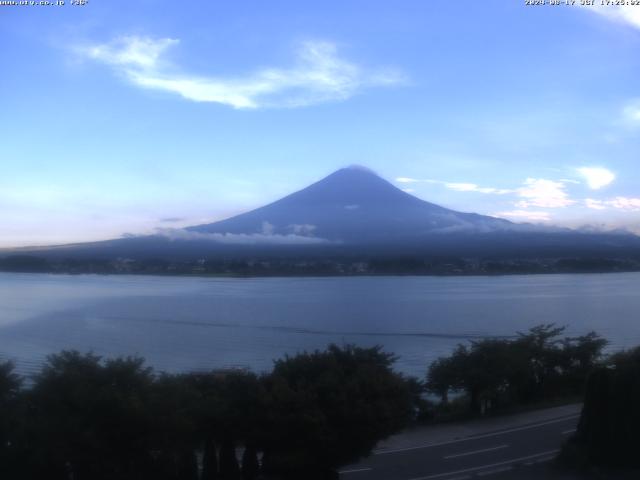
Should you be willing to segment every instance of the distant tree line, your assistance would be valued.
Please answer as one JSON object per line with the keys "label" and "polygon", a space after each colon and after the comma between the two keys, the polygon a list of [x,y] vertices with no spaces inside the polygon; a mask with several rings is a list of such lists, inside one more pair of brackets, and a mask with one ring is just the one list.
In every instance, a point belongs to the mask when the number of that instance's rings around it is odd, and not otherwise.
{"label": "distant tree line", "polygon": [[414,414],[415,392],[411,382],[391,369],[394,357],[378,348],[339,347],[331,344],[327,350],[301,354],[276,361],[272,372],[261,376],[246,371],[220,371],[172,375],[155,373],[139,358],[120,358],[104,360],[97,356],[70,351],[51,356],[27,388],[10,363],[0,363],[0,479],[91,480],[169,480],[322,479],[337,478],[336,469],[369,453],[378,441],[404,427]]}
{"label": "distant tree line", "polygon": [[539,259],[535,260],[519,259],[470,259],[454,257],[427,258],[408,256],[391,257],[387,256],[371,257],[367,256],[307,257],[206,258],[186,260],[173,260],[162,258],[129,259],[125,258],[71,258],[49,259],[31,255],[11,255],[0,259],[0,271],[31,273],[112,274],[256,276],[338,276],[361,275],[491,275],[553,273],[619,272],[640,270],[639,259],[582,258]]}

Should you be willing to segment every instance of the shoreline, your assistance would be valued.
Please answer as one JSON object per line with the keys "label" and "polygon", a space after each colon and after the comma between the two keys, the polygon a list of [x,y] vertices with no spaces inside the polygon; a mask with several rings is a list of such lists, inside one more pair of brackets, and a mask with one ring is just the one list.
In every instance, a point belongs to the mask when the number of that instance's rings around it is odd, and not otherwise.
{"label": "shoreline", "polygon": [[521,276],[566,275],[600,275],[634,273],[640,273],[640,269],[579,271],[580,270],[552,271],[510,272],[492,273],[483,272],[473,273],[415,273],[411,272],[401,273],[351,273],[347,274],[333,273],[319,273],[263,274],[213,273],[178,273],[128,272],[103,272],[81,271],[32,271],[6,270],[0,269],[0,273],[49,275],[62,276],[79,276],[83,275],[108,276],[160,277],[207,278],[249,279],[264,278],[368,278],[391,277],[431,277],[435,278],[448,277],[464,278],[471,277],[477,278],[482,277],[491,278]]}

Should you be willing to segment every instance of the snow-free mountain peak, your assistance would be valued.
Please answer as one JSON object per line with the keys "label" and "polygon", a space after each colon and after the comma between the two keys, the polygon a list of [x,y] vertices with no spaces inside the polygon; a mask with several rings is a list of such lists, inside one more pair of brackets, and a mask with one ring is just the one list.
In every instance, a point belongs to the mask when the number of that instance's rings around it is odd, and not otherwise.
{"label": "snow-free mountain peak", "polygon": [[307,235],[344,243],[378,242],[405,239],[417,240],[423,236],[436,233],[459,232],[484,232],[511,228],[514,224],[505,220],[474,214],[457,212],[420,199],[401,190],[366,167],[352,166],[335,171],[319,181],[268,205],[223,221],[192,227],[188,230],[203,233],[251,234],[262,233],[285,235]]}

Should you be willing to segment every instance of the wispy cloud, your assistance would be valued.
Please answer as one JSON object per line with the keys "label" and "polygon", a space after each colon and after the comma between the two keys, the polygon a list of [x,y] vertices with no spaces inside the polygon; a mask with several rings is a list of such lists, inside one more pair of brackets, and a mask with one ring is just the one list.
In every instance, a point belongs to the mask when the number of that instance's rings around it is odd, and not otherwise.
{"label": "wispy cloud", "polygon": [[626,211],[634,211],[632,212],[640,211],[640,198],[618,196],[608,200],[585,199],[584,203],[587,208],[598,210],[604,210],[609,208]]}
{"label": "wispy cloud", "polygon": [[597,210],[604,210],[607,208],[603,201],[595,199],[588,198],[584,200],[584,202],[585,206],[590,209]]}
{"label": "wispy cloud", "polygon": [[218,233],[204,233],[192,231],[184,229],[175,229],[163,228],[156,230],[156,235],[161,236],[173,241],[180,240],[190,240],[205,241],[222,244],[245,245],[314,245],[330,243],[329,240],[317,237],[302,235],[293,233],[289,234],[260,233],[246,234]]}
{"label": "wispy cloud", "polygon": [[632,127],[640,127],[640,99],[633,99],[628,102],[622,109],[622,119],[625,124]]}
{"label": "wispy cloud", "polygon": [[640,211],[640,198],[618,196],[611,200],[606,201],[605,203],[610,206],[614,208],[622,210],[635,211]]}
{"label": "wispy cloud", "polygon": [[[396,177],[396,183],[412,185],[423,183],[441,185],[451,190],[459,192],[474,192],[488,194],[508,194],[510,209],[492,214],[493,216],[532,222],[547,222],[552,220],[552,210],[561,209],[575,205],[598,211],[609,210],[617,210],[623,212],[640,212],[640,198],[620,196],[606,199],[586,198],[573,197],[568,190],[568,185],[583,185],[592,190],[598,190],[612,183],[617,176],[606,167],[580,167],[575,171],[584,177],[584,183],[573,179],[563,179],[555,180],[543,178],[527,178],[520,187],[506,188],[481,187],[474,183],[460,182],[448,182],[430,179],[407,177]],[[413,188],[405,188],[404,191],[412,192]]]}
{"label": "wispy cloud", "polygon": [[[488,194],[498,194],[498,195],[515,192],[514,190],[489,187],[482,187],[474,183],[462,182],[449,182],[431,179],[419,179],[408,177],[398,177],[394,180],[399,183],[409,184],[414,183],[419,183],[440,184],[451,190],[462,192],[474,192]],[[406,191],[413,191],[413,189],[403,189]]]}
{"label": "wispy cloud", "polygon": [[168,38],[156,39],[148,37],[125,36],[118,38],[110,43],[90,46],[81,49],[81,53],[83,53],[89,57],[114,66],[124,67],[130,69],[157,69],[160,65],[161,56],[170,47],[178,44],[180,40]]}
{"label": "wispy cloud", "polygon": [[614,181],[616,177],[614,173],[605,168],[599,167],[582,167],[577,169],[577,170],[585,179],[589,188],[596,190],[605,187]]}
{"label": "wispy cloud", "polygon": [[398,177],[394,180],[399,183],[414,183],[425,182],[425,180],[422,180],[409,177]]}
{"label": "wispy cloud", "polygon": [[527,178],[521,187],[517,188],[504,188],[486,187],[480,186],[474,183],[464,182],[450,182],[431,179],[421,179],[409,177],[397,177],[395,182],[406,184],[425,183],[441,185],[448,189],[459,192],[470,192],[499,195],[513,194],[522,199],[515,204],[519,212],[531,207],[546,208],[562,208],[573,204],[576,202],[569,198],[569,194],[566,190],[566,184],[570,181],[557,181],[545,179]]}
{"label": "wispy cloud", "polygon": [[545,208],[562,208],[574,204],[574,200],[570,199],[563,182],[544,179],[529,178],[524,181],[524,186],[517,190],[518,196],[525,199],[515,203],[518,208],[540,207]]}
{"label": "wispy cloud", "polygon": [[317,226],[312,224],[292,224],[287,227],[294,235],[307,236],[305,237],[313,236],[314,232],[317,228]]}
{"label": "wispy cloud", "polygon": [[545,222],[551,220],[549,213],[544,211],[518,210],[512,210],[510,211],[497,212],[491,215],[497,217],[503,217],[512,219],[517,220],[522,220],[538,222]]}
{"label": "wispy cloud", "polygon": [[499,194],[499,195],[513,192],[513,190],[505,189],[501,189],[490,187],[481,187],[476,184],[472,183],[460,183],[450,182],[444,184],[447,188],[452,190],[464,192],[475,192],[489,194]]}
{"label": "wispy cloud", "polygon": [[80,53],[89,58],[107,64],[132,83],[140,87],[171,92],[191,101],[220,103],[237,109],[274,108],[290,108],[307,106],[325,102],[346,100],[369,87],[389,86],[405,83],[405,75],[394,69],[380,69],[370,70],[339,56],[336,44],[324,41],[307,41],[299,46],[293,66],[286,68],[264,68],[248,74],[231,78],[202,76],[179,71],[165,59],[166,50],[180,43],[178,39],[125,36],[105,44],[95,45],[81,49]]}
{"label": "wispy cloud", "polygon": [[619,22],[640,29],[640,9],[638,6],[628,5],[582,5],[583,7],[588,9],[588,10],[612,21]]}

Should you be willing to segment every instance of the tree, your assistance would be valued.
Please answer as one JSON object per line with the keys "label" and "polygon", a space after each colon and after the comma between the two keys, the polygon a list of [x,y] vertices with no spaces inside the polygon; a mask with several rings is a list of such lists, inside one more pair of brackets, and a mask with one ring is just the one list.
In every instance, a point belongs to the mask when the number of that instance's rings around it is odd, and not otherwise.
{"label": "tree", "polygon": [[468,354],[463,360],[464,369],[461,378],[462,387],[469,393],[470,408],[473,413],[483,414],[488,410],[499,404],[503,397],[507,396],[510,384],[509,380],[513,375],[512,352],[510,343],[500,339],[488,339],[480,341],[474,341]]}
{"label": "tree", "polygon": [[518,393],[521,402],[530,402],[534,400],[539,400],[556,387],[555,379],[562,373],[559,369],[562,359],[561,340],[558,336],[564,332],[565,327],[557,327],[552,323],[539,325],[532,328],[526,333],[518,332],[518,337],[514,342],[514,349],[526,356],[526,363],[518,373]]}
{"label": "tree", "polygon": [[564,381],[568,389],[572,391],[578,391],[582,389],[589,374],[593,369],[597,367],[603,355],[603,351],[608,342],[593,331],[582,336],[565,338],[562,342],[562,358],[561,367],[564,374]]}
{"label": "tree", "polygon": [[456,370],[457,362],[459,356],[466,355],[466,351],[464,352],[455,353],[450,357],[442,357],[432,362],[428,369],[426,386],[427,390],[441,398],[441,404],[445,405],[448,403],[449,393],[458,390],[461,384],[461,377]]}
{"label": "tree", "polygon": [[276,473],[285,478],[337,478],[336,469],[369,454],[378,441],[401,429],[411,417],[413,410],[411,390],[403,377],[393,372],[391,366],[396,358],[382,351],[380,347],[361,348],[350,345],[342,347],[331,345],[326,351],[301,354],[276,361],[273,372],[266,380],[269,397],[268,409],[269,421],[266,441],[263,445],[263,467],[266,473]]}
{"label": "tree", "polygon": [[34,456],[31,465],[34,478],[66,479],[71,476],[76,480],[117,478],[124,479],[145,478],[143,474],[151,460],[148,454],[148,445],[152,422],[147,410],[149,388],[153,379],[151,371],[143,365],[143,359],[131,358],[111,360],[103,364],[100,357],[90,354],[83,355],[74,351],[65,351],[57,355],[50,356],[40,374],[36,376],[34,386],[29,395],[31,406],[30,414]]}
{"label": "tree", "polygon": [[585,464],[621,468],[640,468],[640,462],[638,436],[640,429],[640,353],[640,347],[613,355],[606,366],[600,367],[590,374],[587,384],[583,408],[576,434],[563,449],[565,459]]}
{"label": "tree", "polygon": [[450,357],[443,357],[432,363],[427,374],[427,386],[430,391],[439,394],[445,401],[450,391],[463,391],[468,395],[470,412],[482,414],[488,409],[504,400],[508,393],[509,385],[509,379],[513,377],[513,354],[510,342],[502,339],[485,339],[471,342],[470,346],[458,345]]}
{"label": "tree", "polygon": [[544,399],[581,393],[587,374],[597,365],[606,341],[593,332],[579,337],[559,338],[565,327],[557,327],[553,324],[544,324],[532,328],[527,333],[520,333],[513,339],[495,339],[490,338],[472,342],[468,345],[458,345],[449,357],[439,358],[430,365],[427,374],[427,387],[429,391],[440,396],[443,405],[447,403],[449,392],[463,391],[468,397],[470,412],[482,415],[487,409],[514,404],[524,404]]}
{"label": "tree", "polygon": [[14,364],[7,361],[5,362],[0,362],[0,474],[4,473],[7,474],[15,472],[19,467],[16,463],[18,453],[17,450],[18,446],[16,437],[18,428],[16,416],[19,407],[18,403],[22,382],[19,376],[14,373]]}
{"label": "tree", "polygon": [[[266,396],[263,384],[259,377],[251,372],[232,370],[190,374],[187,379],[198,396],[198,402],[195,410],[195,421],[198,426],[198,439],[203,444],[204,456],[203,461],[206,478],[237,479],[240,475],[240,466],[235,453],[236,446],[243,445],[245,449],[243,464],[247,465],[248,475],[257,461],[256,447],[260,442],[261,435],[264,430]],[[256,457],[252,461],[247,457],[252,454]]]}
{"label": "tree", "polygon": [[201,446],[197,434],[197,424],[196,409],[198,405],[198,396],[187,375],[180,374],[174,375],[165,373],[156,377],[151,385],[146,407],[149,415],[153,420],[150,430],[151,439],[149,446],[157,473],[155,478],[170,480],[193,480],[197,478],[197,471],[196,450]]}

